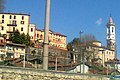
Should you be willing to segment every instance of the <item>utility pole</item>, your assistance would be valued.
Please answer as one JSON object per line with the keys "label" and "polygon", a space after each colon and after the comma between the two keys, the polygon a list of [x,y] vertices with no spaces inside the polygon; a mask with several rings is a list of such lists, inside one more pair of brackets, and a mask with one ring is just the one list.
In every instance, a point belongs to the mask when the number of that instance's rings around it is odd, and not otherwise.
{"label": "utility pole", "polygon": [[55,67],[55,71],[57,71],[57,59],[58,59],[56,55],[56,60]]}
{"label": "utility pole", "polygon": [[25,62],[26,53],[25,51],[24,56],[23,67],[24,69],[26,67]]}
{"label": "utility pole", "polygon": [[43,68],[44,70],[48,70],[48,49],[49,43],[48,43],[49,29],[50,15],[50,0],[46,0],[46,11],[45,15],[46,13],[45,18],[44,32],[44,36],[43,49]]}
{"label": "utility pole", "polygon": [[[81,38],[81,35],[82,35],[83,31],[80,31],[79,35],[80,34],[80,54],[84,55],[82,53],[82,49],[81,48],[83,47],[81,45],[82,44],[82,38]],[[82,58],[83,56],[80,55],[80,73],[81,73],[81,61],[84,61],[84,60],[82,60]],[[84,64],[83,64],[83,72],[84,72]],[[83,62],[84,63],[84,62]]]}

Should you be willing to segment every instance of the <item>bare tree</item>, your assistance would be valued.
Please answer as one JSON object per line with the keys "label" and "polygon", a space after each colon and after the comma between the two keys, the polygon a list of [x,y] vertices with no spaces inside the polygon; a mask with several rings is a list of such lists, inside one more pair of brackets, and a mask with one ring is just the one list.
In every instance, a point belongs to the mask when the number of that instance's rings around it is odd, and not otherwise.
{"label": "bare tree", "polygon": [[86,34],[82,36],[80,37],[82,38],[75,38],[70,42],[68,43],[67,48],[70,52],[71,51],[73,50],[74,47],[74,49],[78,47],[79,45],[84,44],[85,44],[92,41],[96,41],[96,39],[94,35],[90,34]]}
{"label": "bare tree", "polygon": [[96,41],[96,39],[94,35],[90,34],[86,34],[84,35],[80,38],[82,43],[88,43],[86,42]]}

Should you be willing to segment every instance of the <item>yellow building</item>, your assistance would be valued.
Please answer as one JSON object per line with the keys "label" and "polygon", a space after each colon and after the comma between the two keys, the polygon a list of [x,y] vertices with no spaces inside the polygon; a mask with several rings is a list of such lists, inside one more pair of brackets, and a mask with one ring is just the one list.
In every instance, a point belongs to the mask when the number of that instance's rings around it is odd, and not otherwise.
{"label": "yellow building", "polygon": [[[55,32],[50,30],[49,33],[49,38],[48,36],[49,40],[49,45],[52,46],[64,49],[66,49],[66,36],[62,34],[58,33]],[[44,39],[44,30],[40,29],[36,29],[36,28],[35,24],[30,24],[29,29],[29,34],[31,38],[32,41],[34,42],[38,40],[39,40],[40,43],[43,43]]]}
{"label": "yellow building", "polygon": [[12,33],[16,30],[18,29],[20,33],[22,33],[27,34],[28,32],[28,30],[30,22],[30,15],[28,14],[14,13],[0,13],[0,33],[3,34],[7,34],[7,38],[8,42],[9,40],[10,33]]}
{"label": "yellow building", "polygon": [[97,52],[96,58],[100,58],[101,59],[100,63],[104,66],[105,66],[105,62],[107,62],[107,61],[115,59],[115,51],[103,46],[102,46],[101,42],[97,41],[92,42],[93,46],[92,47],[96,49],[97,49],[98,53]]}

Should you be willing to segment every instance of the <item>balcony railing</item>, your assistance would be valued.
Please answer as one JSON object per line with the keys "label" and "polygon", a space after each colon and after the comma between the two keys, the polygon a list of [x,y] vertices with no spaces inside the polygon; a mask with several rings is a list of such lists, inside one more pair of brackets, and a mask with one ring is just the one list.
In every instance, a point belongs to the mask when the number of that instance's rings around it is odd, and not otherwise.
{"label": "balcony railing", "polygon": [[17,24],[7,24],[7,26],[17,26]]}

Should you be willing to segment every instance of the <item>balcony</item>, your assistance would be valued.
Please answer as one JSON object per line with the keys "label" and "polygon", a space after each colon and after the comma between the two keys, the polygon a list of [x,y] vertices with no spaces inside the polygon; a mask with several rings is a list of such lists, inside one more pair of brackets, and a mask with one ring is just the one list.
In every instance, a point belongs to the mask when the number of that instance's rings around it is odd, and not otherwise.
{"label": "balcony", "polygon": [[7,33],[13,33],[13,31],[7,31]]}
{"label": "balcony", "polygon": [[15,27],[8,27],[7,32],[8,33],[13,33],[15,31]]}
{"label": "balcony", "polygon": [[7,24],[7,26],[17,26],[17,24]]}

